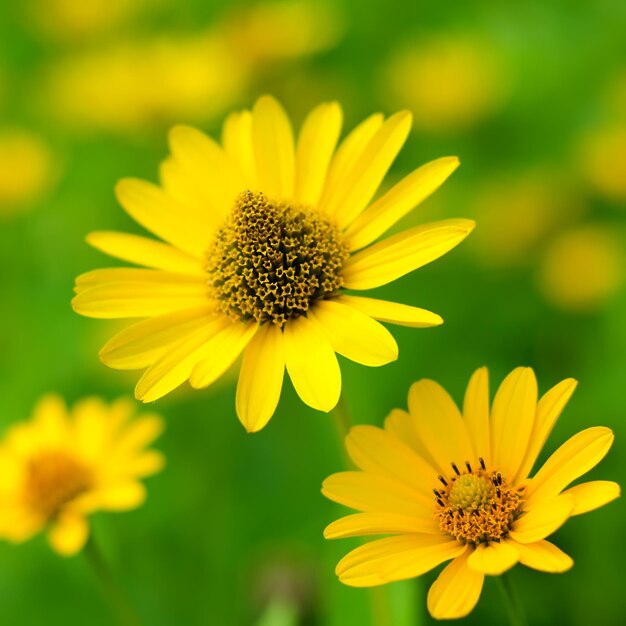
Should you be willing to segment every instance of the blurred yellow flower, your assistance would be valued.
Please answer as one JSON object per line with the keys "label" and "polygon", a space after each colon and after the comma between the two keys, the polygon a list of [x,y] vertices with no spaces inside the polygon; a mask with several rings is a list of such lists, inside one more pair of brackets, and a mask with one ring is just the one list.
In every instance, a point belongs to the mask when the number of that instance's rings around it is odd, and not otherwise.
{"label": "blurred yellow flower", "polygon": [[479,599],[485,575],[500,575],[517,563],[545,572],[562,572],[572,567],[573,560],[546,539],[570,517],[603,506],[620,495],[619,484],[607,481],[593,481],[566,488],[601,461],[613,443],[613,434],[609,428],[593,427],[576,434],[552,454],[532,478],[527,478],[555,423],[577,384],[573,379],[564,380],[538,399],[536,378],[531,368],[517,368],[501,383],[490,409],[487,369],[477,370],[468,384],[462,414],[446,391],[432,380],[420,380],[410,388],[407,411],[396,409],[386,418],[384,430],[370,425],[353,427],[345,441],[348,453],[359,470],[334,474],[324,482],[323,493],[332,500],[362,512],[332,522],[324,531],[327,538],[379,535],[393,535],[358,547],[341,560],[336,570],[341,581],[350,586],[367,587],[419,576],[451,559],[428,592],[428,610],[438,620],[467,616]]}
{"label": "blurred yellow flower", "polygon": [[36,405],[32,419],[11,427],[0,444],[0,537],[13,542],[22,542],[44,530],[52,547],[60,555],[72,555],[81,550],[87,540],[89,532],[87,517],[98,510],[121,511],[135,508],[143,504],[146,494],[141,478],[160,471],[164,461],[160,452],[145,449],[162,431],[162,419],[154,414],[147,414],[131,421],[136,406],[129,399],[120,399],[107,406],[100,398],[88,398],[76,403],[70,411],[58,395],[48,395]]}
{"label": "blurred yellow flower", "polygon": [[0,132],[0,214],[11,214],[23,208],[34,201],[45,188],[52,178],[52,156],[49,148],[43,139],[29,131],[13,128],[2,128]]}
{"label": "blurred yellow flower", "polygon": [[78,313],[95,318],[148,318],[119,333],[99,352],[103,363],[117,369],[146,369],[135,389],[136,398],[148,402],[162,397],[189,379],[194,388],[204,388],[218,380],[243,351],[236,401],[237,414],[248,432],[262,429],[271,417],[280,398],[285,366],[302,401],[318,410],[329,411],[338,403],[342,377],[335,352],[364,365],[379,366],[397,359],[398,344],[377,320],[419,328],[441,324],[439,315],[414,307],[345,293],[346,289],[361,291],[384,285],[440,257],[461,242],[475,226],[471,220],[453,219],[416,227],[374,244],[385,232],[446,180],[459,164],[455,157],[440,158],[415,170],[372,204],[372,199],[408,135],[412,116],[402,111],[384,120],[381,114],[372,115],[353,130],[336,148],[342,125],[342,110],[337,103],[321,104],[308,115],[295,142],[290,121],[278,101],[265,95],[250,110],[231,114],[223,125],[222,146],[196,129],[178,125],[168,134],[172,153],[161,166],[161,186],[134,179],[122,180],[117,187],[117,199],[134,219],[165,242],[127,234],[107,232],[92,233],[87,241],[107,254],[151,269],[116,268],[92,271],[77,278],[73,307]]}
{"label": "blurred yellow flower", "polygon": [[601,307],[624,283],[626,254],[624,250],[624,233],[620,235],[607,226],[586,225],[564,233],[554,240],[547,250],[540,266],[538,279],[539,285],[546,298],[556,305],[566,310],[581,311],[590,311]]}
{"label": "blurred yellow flower", "polygon": [[425,131],[446,132],[466,129],[493,113],[502,104],[509,92],[509,81],[501,54],[486,41],[468,36],[441,35],[412,44],[402,46],[393,54],[385,69],[383,83],[394,105],[411,109],[415,116],[415,126]]}

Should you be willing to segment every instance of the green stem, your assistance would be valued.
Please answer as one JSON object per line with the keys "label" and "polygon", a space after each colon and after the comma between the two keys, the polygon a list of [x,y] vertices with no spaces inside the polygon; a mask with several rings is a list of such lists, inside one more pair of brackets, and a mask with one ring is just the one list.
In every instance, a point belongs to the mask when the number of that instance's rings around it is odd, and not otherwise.
{"label": "green stem", "polygon": [[83,552],[97,580],[101,593],[103,597],[120,626],[141,626],[141,621],[115,577],[97,545],[92,534],[85,547]]}
{"label": "green stem", "polygon": [[527,626],[527,624],[519,597],[512,582],[509,574],[504,574],[496,577],[507,608],[510,626]]}

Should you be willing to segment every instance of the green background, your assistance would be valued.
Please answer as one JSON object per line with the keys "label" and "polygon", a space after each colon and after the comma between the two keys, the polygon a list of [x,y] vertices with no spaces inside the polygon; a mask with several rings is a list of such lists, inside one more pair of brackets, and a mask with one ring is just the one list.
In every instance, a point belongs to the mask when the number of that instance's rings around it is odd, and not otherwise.
{"label": "green background", "polygon": [[[612,120],[603,98],[613,78],[626,70],[626,5],[620,1],[498,3],[486,1],[435,3],[390,0],[376,4],[343,0],[332,3],[342,32],[322,50],[295,57],[270,60],[256,68],[229,108],[249,107],[259,94],[270,92],[282,100],[297,126],[311,107],[326,99],[341,100],[347,130],[374,110],[390,113],[404,104],[393,100],[380,79],[397,46],[460,33],[490,41],[509,85],[506,98],[485,115],[465,126],[414,131],[389,175],[392,182],[426,160],[458,153],[463,165],[436,195],[414,211],[404,224],[448,217],[470,217],[479,221],[475,235],[443,259],[377,291],[377,295],[437,311],[446,319],[443,327],[427,330],[392,328],[401,350],[399,361],[383,368],[365,368],[341,359],[345,395],[356,422],[380,424],[390,408],[405,405],[409,384],[424,376],[440,381],[459,402],[470,373],[482,364],[490,368],[492,389],[518,364],[535,368],[541,392],[570,375],[581,383],[549,440],[543,457],[576,431],[592,425],[609,425],[617,436],[612,452],[590,476],[623,481],[625,473],[626,291],[622,282],[584,312],[559,305],[538,287],[538,275],[552,240],[563,231],[591,224],[607,229],[624,247],[625,199],[605,196],[584,180],[574,155],[579,136]],[[333,573],[335,564],[357,541],[324,542],[321,529],[343,511],[319,495],[322,480],[343,465],[332,417],[304,407],[287,381],[277,414],[261,433],[247,436],[234,415],[234,379],[206,391],[192,392],[185,386],[154,405],[166,417],[167,429],[157,445],[167,456],[167,469],[148,481],[149,499],[139,511],[94,516],[94,533],[146,625],[371,626],[370,593],[340,586]],[[205,119],[158,116],[133,131],[74,126],[52,114],[42,83],[47,69],[59,59],[76,57],[122,38],[130,41],[165,35],[183,37],[209,29],[232,10],[252,6],[244,2],[167,2],[145,2],[135,15],[82,38],[54,35],[39,26],[34,13],[48,10],[46,1],[0,4],[0,125],[27,128],[44,138],[53,154],[54,178],[29,205],[0,211],[1,320],[0,329],[0,417],[3,427],[28,416],[36,400],[47,391],[60,391],[71,402],[90,393],[110,398],[131,393],[136,375],[109,370],[98,362],[97,349],[117,326],[76,316],[69,306],[74,276],[91,269],[115,264],[83,243],[89,230],[139,230],[113,200],[113,186],[124,175],[155,179],[159,162],[166,154],[166,129],[175,122],[191,122],[217,135],[225,113]],[[575,559],[575,567],[564,575],[548,575],[517,567],[511,572],[531,624],[622,624],[626,610],[623,583],[626,511],[622,500],[569,522],[555,534],[555,542]],[[6,625],[111,624],[111,619],[83,556],[63,560],[40,537],[22,546],[0,545],[0,620]],[[481,254],[479,191],[495,179],[513,180],[536,167],[555,172],[576,201],[565,206],[557,228],[541,234],[512,261]],[[424,595],[436,571],[417,581],[393,585],[379,596],[394,615],[386,626],[429,624]],[[487,580],[479,605],[464,624],[503,624],[506,612],[493,580]],[[517,211],[504,196],[494,237],[505,236],[508,212]],[[512,230],[520,215],[511,215]]]}

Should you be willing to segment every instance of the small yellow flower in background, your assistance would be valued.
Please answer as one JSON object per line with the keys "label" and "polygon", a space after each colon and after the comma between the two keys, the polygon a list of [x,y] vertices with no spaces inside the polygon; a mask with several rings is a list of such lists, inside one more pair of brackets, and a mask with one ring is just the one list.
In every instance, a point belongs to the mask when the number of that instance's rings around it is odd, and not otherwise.
{"label": "small yellow flower in background", "polygon": [[35,408],[32,419],[12,426],[0,443],[0,537],[19,544],[40,532],[45,532],[53,549],[61,555],[72,555],[81,550],[89,535],[88,516],[97,511],[123,511],[136,508],[144,502],[146,495],[141,479],[162,470],[164,460],[161,452],[146,449],[162,431],[162,419],[154,414],[147,414],[132,420],[136,405],[128,399],[120,399],[110,404],[94,397],[80,400],[69,411],[61,397],[52,394],[43,398]]}
{"label": "small yellow flower in background", "polygon": [[379,535],[393,535],[364,544],[344,557],[335,569],[341,581],[350,586],[367,587],[419,576],[451,559],[428,592],[428,610],[437,619],[461,618],[471,612],[479,598],[485,575],[500,575],[517,563],[545,572],[564,572],[572,566],[573,560],[545,538],[557,530],[568,518],[603,506],[620,495],[620,485],[606,481],[593,481],[566,488],[601,461],[613,443],[613,434],[609,428],[593,427],[576,434],[552,454],[532,478],[528,476],[555,423],[577,385],[573,379],[564,380],[538,399],[536,376],[530,368],[516,368],[499,387],[490,409],[487,369],[482,367],[470,378],[461,412],[446,391],[432,380],[420,380],[410,388],[407,411],[396,409],[386,418],[384,430],[370,425],[353,427],[346,440],[347,451],[359,470],[334,474],[324,482],[323,493],[332,500],[362,512],[332,522],[324,531],[327,538]]}
{"label": "small yellow flower in background", "polygon": [[397,359],[398,345],[380,321],[415,327],[435,326],[443,322],[437,314],[410,306],[349,294],[345,290],[363,291],[384,285],[440,257],[461,242],[475,225],[471,220],[455,219],[419,226],[374,243],[384,233],[446,180],[459,164],[455,156],[438,159],[415,170],[373,203],[373,197],[408,135],[412,116],[404,111],[385,119],[379,113],[366,119],[336,147],[342,123],[342,111],[337,103],[322,104],[309,114],[295,142],[289,120],[277,100],[265,95],[250,110],[231,114],[223,126],[222,146],[193,127],[177,126],[169,133],[171,156],[161,165],[161,186],[134,179],[120,181],[116,197],[131,216],[164,242],[133,235],[108,232],[92,233],[87,239],[93,246],[113,256],[151,269],[120,268],[97,270],[78,277],[73,305],[77,313],[96,318],[148,318],[120,332],[99,353],[104,364],[117,369],[146,369],[135,388],[136,397],[146,402],[158,399],[188,380],[195,389],[209,386],[244,352],[236,396],[237,414],[248,432],[262,429],[273,414],[280,396],[285,368],[304,403],[327,412],[337,403],[342,385],[336,353],[368,366],[380,366]]}

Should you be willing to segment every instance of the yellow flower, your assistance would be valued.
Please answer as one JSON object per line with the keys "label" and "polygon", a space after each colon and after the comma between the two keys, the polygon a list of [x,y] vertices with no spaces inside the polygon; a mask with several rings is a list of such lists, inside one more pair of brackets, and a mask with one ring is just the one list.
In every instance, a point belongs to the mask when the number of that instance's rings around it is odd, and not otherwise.
{"label": "yellow flower", "polygon": [[356,587],[366,587],[418,576],[451,559],[428,592],[428,610],[437,619],[461,618],[472,610],[479,598],[485,575],[499,575],[518,563],[545,572],[562,572],[572,567],[573,560],[546,539],[570,517],[600,507],[618,497],[621,489],[615,482],[593,481],[565,488],[593,467],[606,455],[614,439],[610,429],[596,426],[574,435],[553,454],[532,478],[527,478],[559,415],[576,387],[576,381],[566,378],[538,399],[536,377],[530,368],[516,368],[500,385],[490,410],[487,369],[481,367],[471,378],[464,398],[463,416],[447,392],[432,380],[420,380],[410,388],[408,400],[409,411],[393,410],[386,420],[384,430],[371,426],[356,426],[345,439],[348,453],[359,470],[334,474],[324,482],[323,493],[332,500],[361,511],[330,524],[324,532],[327,538],[379,535],[391,535],[356,548],[340,561],[336,570],[341,582]]}
{"label": "yellow flower", "polygon": [[119,233],[93,232],[87,240],[105,253],[152,269],[117,268],[93,271],[78,277],[73,305],[77,312],[95,318],[149,318],[122,331],[106,344],[99,355],[106,365],[120,369],[147,369],[136,386],[136,397],[146,402],[156,400],[188,380],[195,389],[211,385],[244,352],[236,396],[237,414],[248,432],[260,430],[272,416],[280,397],[285,366],[302,401],[318,410],[330,411],[338,401],[342,379],[335,352],[364,365],[379,366],[397,359],[398,346],[390,333],[377,320],[418,328],[441,324],[440,316],[416,307],[347,294],[346,289],[360,291],[384,285],[443,255],[465,238],[474,226],[471,220],[455,219],[417,227],[370,245],[433,191],[459,166],[456,157],[441,158],[415,170],[372,204],[373,196],[407,137],[411,122],[410,113],[400,112],[386,119],[375,114],[356,127],[335,150],[343,115],[337,103],[319,105],[306,119],[295,143],[289,119],[277,101],[265,95],[248,111],[231,114],[224,124],[222,146],[194,128],[177,126],[169,134],[172,155],[161,165],[161,186],[134,179],[120,181],[116,196],[130,215],[165,242]]}
{"label": "yellow flower", "polygon": [[45,531],[52,548],[61,555],[72,555],[81,550],[87,540],[89,532],[87,517],[97,510],[120,511],[129,510],[140,506],[147,495],[140,478],[159,472],[164,461],[160,452],[145,449],[162,431],[162,419],[149,413],[131,421],[135,407],[131,400],[120,399],[107,406],[100,398],[90,397],[77,402],[70,411],[58,395],[43,397],[36,407],[32,419],[11,427],[0,444],[0,537],[16,543],[25,541],[40,531]]}

